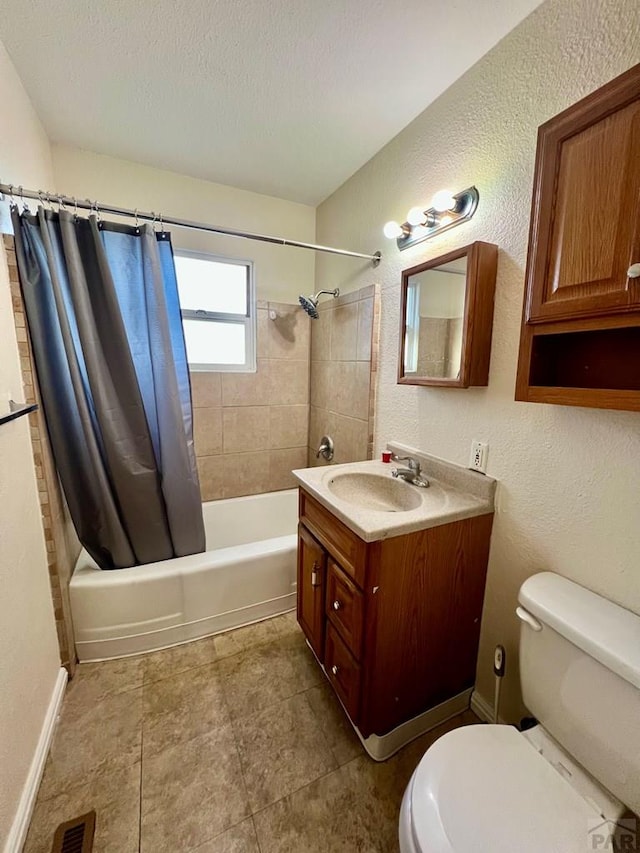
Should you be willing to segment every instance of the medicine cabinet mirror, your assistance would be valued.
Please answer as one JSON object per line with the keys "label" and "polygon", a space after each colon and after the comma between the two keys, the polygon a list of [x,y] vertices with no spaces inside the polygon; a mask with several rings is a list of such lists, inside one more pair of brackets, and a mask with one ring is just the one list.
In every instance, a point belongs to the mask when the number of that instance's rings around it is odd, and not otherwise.
{"label": "medicine cabinet mirror", "polygon": [[497,245],[481,242],[475,243],[402,271],[400,341],[398,382],[402,384],[456,387],[483,386],[488,382],[497,258]]}

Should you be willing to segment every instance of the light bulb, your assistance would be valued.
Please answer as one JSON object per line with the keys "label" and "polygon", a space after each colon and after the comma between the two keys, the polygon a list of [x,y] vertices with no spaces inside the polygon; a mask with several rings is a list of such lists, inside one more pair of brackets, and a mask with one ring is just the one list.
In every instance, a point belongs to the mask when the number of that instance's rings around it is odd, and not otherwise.
{"label": "light bulb", "polygon": [[434,195],[431,201],[431,207],[438,212],[443,212],[451,210],[455,207],[456,202],[451,192],[447,190],[441,190]]}
{"label": "light bulb", "polygon": [[424,224],[425,220],[425,214],[423,208],[419,207],[414,207],[409,210],[407,217],[407,222],[412,226],[419,226]]}
{"label": "light bulb", "polygon": [[398,238],[402,236],[404,232],[402,227],[395,221],[388,221],[384,226],[383,230],[384,236],[390,239]]}

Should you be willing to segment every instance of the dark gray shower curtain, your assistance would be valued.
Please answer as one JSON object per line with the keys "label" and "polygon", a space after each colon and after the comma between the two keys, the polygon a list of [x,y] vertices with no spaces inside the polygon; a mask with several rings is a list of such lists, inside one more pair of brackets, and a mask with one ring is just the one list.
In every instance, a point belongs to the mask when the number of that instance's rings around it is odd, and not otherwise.
{"label": "dark gray shower curtain", "polygon": [[12,210],[19,272],[43,405],[54,457],[78,538],[102,569],[116,569],[204,551],[205,538],[193,440],[190,386],[171,244],[167,234],[157,235],[149,224],[135,228],[98,221],[94,215],[85,220],[63,210],[57,213],[39,208],[37,215]]}

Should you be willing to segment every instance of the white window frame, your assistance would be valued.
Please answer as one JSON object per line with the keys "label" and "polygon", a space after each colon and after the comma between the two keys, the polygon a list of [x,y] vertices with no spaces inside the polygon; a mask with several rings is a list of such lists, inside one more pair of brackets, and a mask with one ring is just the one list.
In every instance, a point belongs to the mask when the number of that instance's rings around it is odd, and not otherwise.
{"label": "white window frame", "polygon": [[214,312],[201,309],[180,309],[182,319],[196,320],[203,322],[211,321],[232,323],[236,325],[243,324],[245,329],[245,360],[244,364],[188,363],[189,370],[195,372],[238,372],[255,373],[257,369],[256,354],[257,316],[255,278],[253,261],[209,253],[175,249],[174,254],[178,257],[185,257],[196,258],[208,261],[236,265],[245,267],[247,271],[247,314],[235,314],[224,312]]}

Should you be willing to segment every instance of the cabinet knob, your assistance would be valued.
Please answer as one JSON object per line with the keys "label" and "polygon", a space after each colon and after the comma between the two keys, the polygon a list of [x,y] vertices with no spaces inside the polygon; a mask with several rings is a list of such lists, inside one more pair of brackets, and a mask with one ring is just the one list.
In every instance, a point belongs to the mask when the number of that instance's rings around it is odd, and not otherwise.
{"label": "cabinet knob", "polygon": [[335,600],[332,605],[334,610],[337,611],[340,609],[341,609],[342,605],[340,601],[339,600]]}
{"label": "cabinet knob", "polygon": [[334,676],[337,676],[338,672],[338,668],[335,664],[331,667],[331,671]]}
{"label": "cabinet knob", "polygon": [[629,278],[640,278],[640,263],[633,263],[628,269],[627,274]]}

